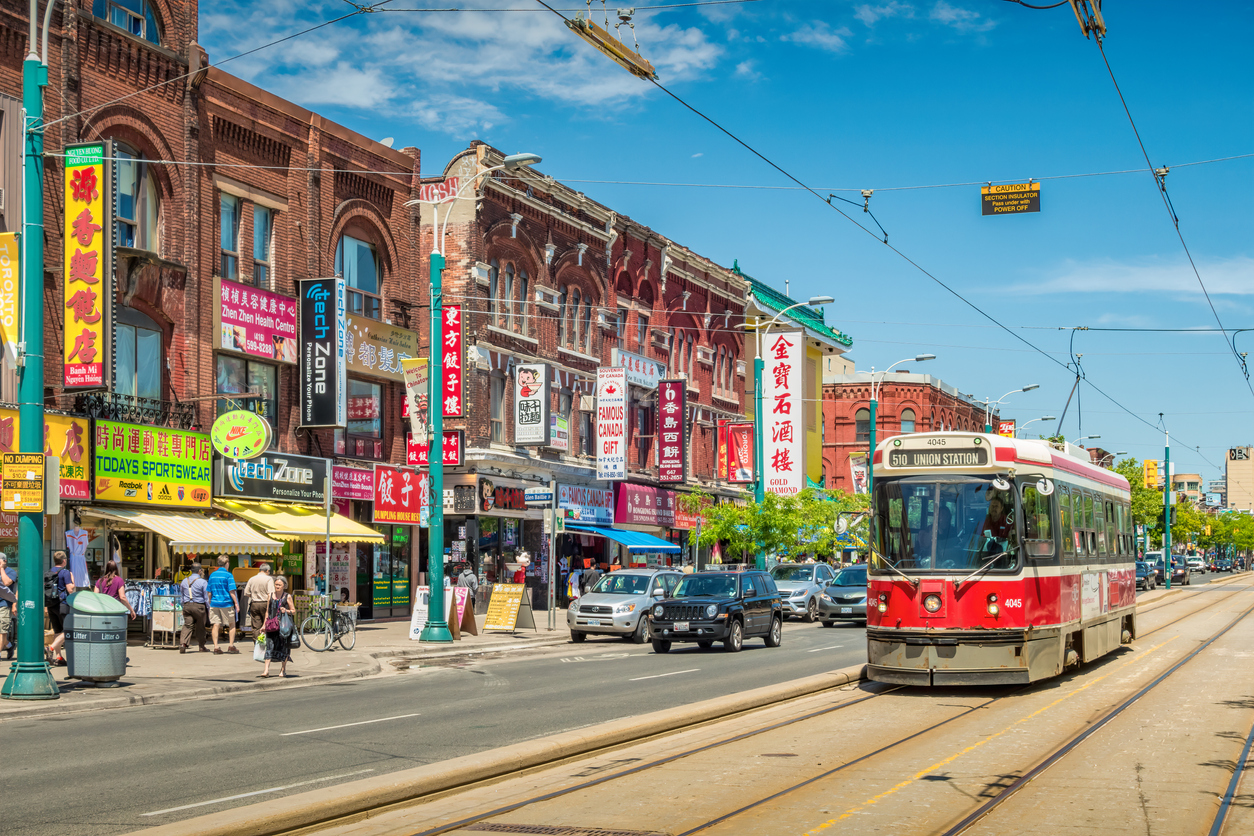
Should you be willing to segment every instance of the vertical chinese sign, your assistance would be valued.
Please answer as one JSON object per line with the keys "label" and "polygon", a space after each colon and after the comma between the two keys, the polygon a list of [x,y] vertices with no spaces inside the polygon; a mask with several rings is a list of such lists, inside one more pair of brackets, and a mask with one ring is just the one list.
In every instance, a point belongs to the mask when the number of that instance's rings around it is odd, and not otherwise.
{"label": "vertical chinese sign", "polygon": [[112,214],[107,185],[109,181],[104,142],[66,147],[64,237],[65,245],[63,303],[65,313],[63,362],[65,388],[96,388],[108,385],[105,375],[107,315],[112,259]]}
{"label": "vertical chinese sign", "polygon": [[687,475],[686,380],[663,380],[658,383],[659,410],[658,481],[665,483],[683,483]]}
{"label": "vertical chinese sign", "polygon": [[550,365],[542,363],[519,364],[515,369],[514,414],[514,444],[520,446],[545,446],[549,444],[550,426]]}
{"label": "vertical chinese sign", "polygon": [[765,370],[763,385],[763,413],[761,417],[764,457],[762,465],[766,475],[765,490],[782,495],[798,494],[805,486],[804,425],[804,339],[800,332],[786,332],[771,335],[764,354]]}
{"label": "vertical chinese sign", "polygon": [[445,306],[443,310],[442,337],[442,384],[441,395],[443,403],[443,416],[448,417],[459,417],[463,415],[462,398],[464,386],[463,361],[463,323],[461,306]]}
{"label": "vertical chinese sign", "polygon": [[599,367],[597,374],[596,416],[597,480],[626,480],[627,406],[627,374],[624,368]]}

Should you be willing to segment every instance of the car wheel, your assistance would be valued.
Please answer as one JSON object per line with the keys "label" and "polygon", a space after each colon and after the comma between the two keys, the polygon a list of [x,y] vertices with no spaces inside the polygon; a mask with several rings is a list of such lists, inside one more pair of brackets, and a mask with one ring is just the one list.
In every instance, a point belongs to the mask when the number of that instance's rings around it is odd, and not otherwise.
{"label": "car wheel", "polygon": [[671,641],[667,640],[653,640],[651,643],[654,652],[661,654],[668,653],[671,648]]}
{"label": "car wheel", "polygon": [[782,623],[780,618],[773,618],[769,632],[764,638],[766,647],[780,647],[782,640]]}
{"label": "car wheel", "polygon": [[699,640],[697,643],[699,648],[703,650],[707,650],[713,647],[714,642],[711,640]]}
{"label": "car wheel", "polygon": [[586,637],[585,633],[572,630],[570,634],[572,642],[576,643],[580,643],[585,641]]}
{"label": "car wheel", "polygon": [[812,597],[808,602],[804,619],[806,623],[813,623],[817,617],[817,601]]}
{"label": "car wheel", "polygon": [[638,621],[637,629],[630,635],[630,640],[635,644],[643,644],[648,637],[648,620],[646,615],[642,614]]}
{"label": "car wheel", "polygon": [[825,620],[821,622],[821,626],[825,628],[831,628],[835,626],[835,621],[831,620]]}
{"label": "car wheel", "polygon": [[742,649],[743,643],[743,627],[740,621],[734,619],[729,626],[728,638],[723,641],[723,649],[727,652],[738,652]]}

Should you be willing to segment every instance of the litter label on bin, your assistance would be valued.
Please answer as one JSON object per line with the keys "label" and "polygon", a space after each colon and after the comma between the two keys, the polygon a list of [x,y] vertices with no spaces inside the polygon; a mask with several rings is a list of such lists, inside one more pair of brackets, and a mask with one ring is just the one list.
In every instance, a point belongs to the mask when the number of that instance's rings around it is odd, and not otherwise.
{"label": "litter label on bin", "polygon": [[78,642],[93,643],[104,643],[124,641],[124,634],[120,631],[97,631],[69,630],[67,633],[67,640]]}
{"label": "litter label on bin", "polygon": [[45,460],[43,453],[1,453],[0,458],[0,508],[8,512],[38,513],[43,511],[44,477]]}

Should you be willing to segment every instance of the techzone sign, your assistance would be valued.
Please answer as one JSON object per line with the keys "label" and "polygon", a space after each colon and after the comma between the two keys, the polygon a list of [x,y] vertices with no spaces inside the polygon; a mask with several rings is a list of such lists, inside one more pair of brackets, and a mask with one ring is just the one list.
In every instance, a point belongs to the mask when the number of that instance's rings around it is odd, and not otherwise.
{"label": "techzone sign", "polygon": [[626,368],[600,367],[597,372],[596,431],[597,455],[597,478],[603,480],[620,480],[626,478],[627,408],[627,389]]}

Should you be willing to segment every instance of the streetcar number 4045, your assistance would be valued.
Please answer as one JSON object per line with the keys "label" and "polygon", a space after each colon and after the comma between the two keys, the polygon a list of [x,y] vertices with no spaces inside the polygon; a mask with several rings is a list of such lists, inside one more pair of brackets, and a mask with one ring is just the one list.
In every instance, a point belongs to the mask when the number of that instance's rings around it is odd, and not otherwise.
{"label": "streetcar number 4045", "polygon": [[1005,599],[1004,602],[1004,606],[1007,608],[1023,608],[1022,599]]}

